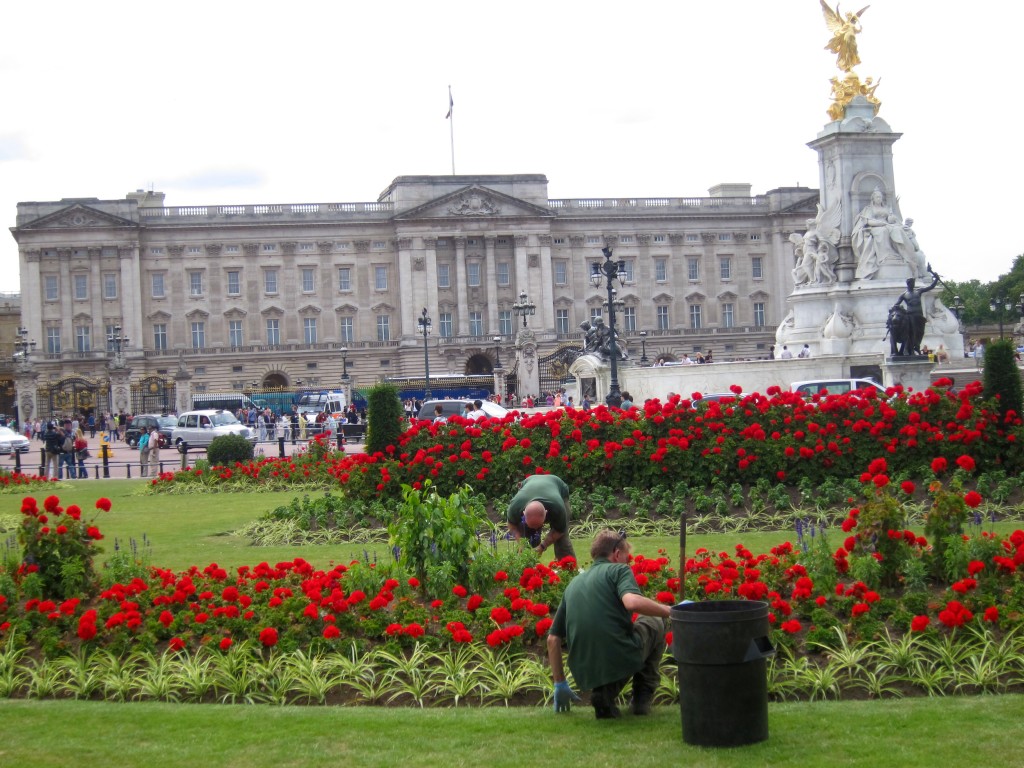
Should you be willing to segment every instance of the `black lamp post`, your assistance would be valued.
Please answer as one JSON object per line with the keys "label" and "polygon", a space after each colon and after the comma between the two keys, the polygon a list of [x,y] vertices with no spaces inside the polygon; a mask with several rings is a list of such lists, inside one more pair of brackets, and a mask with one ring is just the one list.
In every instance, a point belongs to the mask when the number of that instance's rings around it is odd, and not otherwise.
{"label": "black lamp post", "polygon": [[1004,339],[1004,312],[1015,311],[1018,317],[1024,316],[1024,294],[1021,294],[1017,303],[1013,303],[1012,298],[1004,296],[998,297],[994,297],[990,300],[989,307],[992,312],[996,313],[998,319],[1000,340]]}
{"label": "black lamp post", "polygon": [[342,345],[339,350],[342,358],[343,369],[341,377],[341,381],[343,385],[347,384],[349,380],[349,376],[347,370],[347,359],[348,349],[346,346]]}
{"label": "black lamp post", "polygon": [[639,334],[642,344],[642,354],[640,360],[640,365],[645,365],[649,362],[646,353],[646,338],[648,334],[646,330],[641,330]]}
{"label": "black lamp post", "polygon": [[614,287],[614,282],[617,278],[620,284],[625,285],[627,277],[625,260],[616,261],[612,259],[613,249],[606,247],[601,250],[605,259],[603,263],[597,262],[592,263],[591,281],[596,288],[600,288],[603,278],[606,282],[606,287],[608,295],[607,302],[609,310],[609,354],[611,361],[611,373],[610,390],[605,400],[608,405],[617,407],[621,406],[622,399],[619,387],[617,362],[618,352],[616,334]]}
{"label": "black lamp post", "polygon": [[432,326],[432,321],[427,312],[427,308],[423,308],[420,318],[418,318],[417,323],[423,335],[424,347],[425,375],[425,384],[424,399],[427,400],[431,398],[430,385],[429,362],[428,342],[427,338]]}
{"label": "black lamp post", "polygon": [[129,337],[122,334],[122,326],[118,324],[113,327],[113,332],[108,337],[108,343],[113,346],[115,360],[120,360],[122,356],[122,352],[123,346],[127,346],[130,341]]}
{"label": "black lamp post", "polygon": [[527,317],[535,314],[536,310],[536,306],[533,302],[529,301],[526,291],[522,290],[519,295],[519,301],[514,303],[512,307],[515,315],[522,318],[523,324],[523,328],[527,328]]}
{"label": "black lamp post", "polygon": [[501,369],[502,365],[500,359],[500,346],[502,339],[500,335],[496,335],[493,337],[493,341],[497,347],[495,348],[496,356],[495,369]]}
{"label": "black lamp post", "polygon": [[29,361],[29,354],[35,347],[37,343],[33,340],[28,340],[27,337],[29,333],[28,329],[24,327],[19,327],[16,332],[18,337],[14,342],[15,352],[14,359],[26,365]]}
{"label": "black lamp post", "polygon": [[957,319],[960,320],[964,309],[965,309],[965,305],[959,295],[954,295],[953,304],[949,308]]}

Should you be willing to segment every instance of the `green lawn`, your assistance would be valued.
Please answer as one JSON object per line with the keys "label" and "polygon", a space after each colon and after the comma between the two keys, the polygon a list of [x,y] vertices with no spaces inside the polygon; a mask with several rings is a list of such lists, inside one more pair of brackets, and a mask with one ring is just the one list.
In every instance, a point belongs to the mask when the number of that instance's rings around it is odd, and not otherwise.
{"label": "green lawn", "polygon": [[[115,541],[124,547],[132,540],[149,542],[151,563],[158,566],[181,569],[194,565],[204,566],[212,562],[228,568],[265,561],[272,563],[300,556],[319,567],[363,557],[365,551],[370,557],[387,558],[390,554],[387,544],[290,547],[252,547],[247,540],[230,534],[244,524],[279,506],[289,503],[298,494],[294,492],[152,495],[144,492],[148,481],[138,480],[68,481],[34,494],[39,501],[52,493],[59,496],[64,507],[74,502],[90,515],[97,498],[104,496],[112,500],[111,512],[98,514],[98,523],[105,537],[103,557],[112,554]],[[792,532],[747,533],[688,536],[687,550],[690,555],[700,546],[732,552],[740,541],[753,551],[764,551],[794,536]],[[650,537],[635,540],[635,551],[652,558],[662,548],[674,563],[678,560],[679,537]],[[0,497],[0,514],[18,513],[23,494]],[[575,540],[576,550],[581,560],[589,561],[589,541]]]}
{"label": "green lawn", "polygon": [[959,765],[1013,765],[1019,757],[1018,724],[1024,714],[1024,697],[1010,695],[995,697],[772,704],[769,708],[769,739],[759,744],[731,749],[696,748],[683,744],[678,708],[658,707],[651,717],[598,722],[586,707],[557,717],[547,708],[427,709],[365,707],[343,708],[143,704],[132,705],[63,701],[0,701],[0,765],[10,768],[87,765],[151,768],[214,766],[221,768],[348,766],[436,766],[539,767],[581,765],[591,768],[642,765],[680,765],[689,768],[734,768],[741,765],[803,768],[859,766],[914,768]]}

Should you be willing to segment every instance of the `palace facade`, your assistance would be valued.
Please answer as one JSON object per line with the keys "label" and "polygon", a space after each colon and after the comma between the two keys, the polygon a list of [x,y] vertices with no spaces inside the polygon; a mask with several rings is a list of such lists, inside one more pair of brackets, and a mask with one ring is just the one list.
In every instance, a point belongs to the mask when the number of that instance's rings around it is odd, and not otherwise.
{"label": "palace facade", "polygon": [[[616,289],[617,325],[637,365],[643,343],[648,361],[713,349],[716,361],[766,357],[793,288],[791,232],[803,231],[820,197],[814,188],[780,188],[752,197],[749,184],[722,184],[700,198],[549,199],[545,175],[398,176],[374,202],[168,207],[161,192],[135,192],[118,201],[82,198],[20,203],[13,233],[20,251],[21,323],[37,346],[18,364],[19,404],[34,389],[30,407],[39,415],[81,406],[138,412],[178,404],[172,392],[186,380],[191,392],[306,387],[337,388],[344,372],[358,388],[387,377],[421,377],[425,372],[424,344],[432,375],[489,374],[501,357],[507,391],[522,392],[517,347],[523,320],[513,310],[523,294],[537,309],[528,319],[543,390],[565,370],[547,371],[543,362],[563,347],[580,344],[579,324],[605,312],[606,288],[591,285],[591,271],[607,246],[626,264],[627,284]],[[425,308],[433,324],[425,343],[419,320]],[[111,374],[127,383],[128,395],[117,398]]]}

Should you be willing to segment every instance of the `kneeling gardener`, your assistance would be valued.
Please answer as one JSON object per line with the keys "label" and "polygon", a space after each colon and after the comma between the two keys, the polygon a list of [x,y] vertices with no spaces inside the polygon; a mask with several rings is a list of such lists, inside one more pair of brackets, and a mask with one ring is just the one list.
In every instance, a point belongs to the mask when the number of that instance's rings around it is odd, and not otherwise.
{"label": "kneeling gardener", "polygon": [[[578,688],[592,691],[591,699],[597,719],[614,718],[621,716],[615,700],[631,677],[633,682],[631,708],[632,714],[645,715],[650,713],[652,699],[660,679],[660,662],[665,652],[666,620],[670,615],[670,607],[643,596],[629,564],[631,548],[624,535],[607,529],[598,533],[591,547],[592,566],[573,578],[566,589],[547,637],[547,649],[554,682],[554,707],[556,712],[569,711],[571,701],[581,701],[565,680],[562,655],[563,643],[568,648],[568,664]],[[642,614],[634,623],[632,613]]]}
{"label": "kneeling gardener", "polygon": [[568,535],[569,509],[569,486],[555,475],[534,475],[525,479],[509,504],[506,515],[509,531],[514,539],[527,538],[532,544],[547,522],[550,529],[542,541],[534,547],[540,555],[553,544],[556,558],[561,559],[567,556],[576,556]]}

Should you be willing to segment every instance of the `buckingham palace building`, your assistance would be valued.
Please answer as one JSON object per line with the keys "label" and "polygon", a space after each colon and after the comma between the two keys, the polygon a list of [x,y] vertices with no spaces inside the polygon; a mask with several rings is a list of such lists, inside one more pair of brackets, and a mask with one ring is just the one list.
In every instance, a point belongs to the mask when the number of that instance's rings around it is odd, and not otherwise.
{"label": "buckingham palace building", "polygon": [[[8,378],[15,379],[23,418],[73,410],[181,410],[183,386],[193,393],[369,386],[385,378],[401,380],[448,377],[493,375],[498,393],[552,389],[565,375],[563,351],[581,346],[580,324],[606,314],[607,290],[589,279],[605,248],[625,263],[625,278],[614,296],[618,328],[633,366],[713,349],[715,361],[766,358],[793,287],[791,233],[804,230],[820,196],[815,188],[780,188],[753,196],[749,184],[719,184],[704,197],[550,199],[545,175],[398,176],[374,202],[167,206],[162,192],[139,191],[117,200],[79,198],[19,203],[13,235],[19,247],[21,329]],[[524,337],[539,373],[527,380],[522,369]]]}

